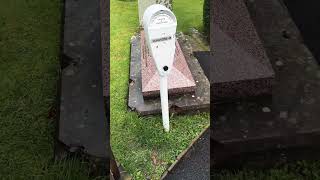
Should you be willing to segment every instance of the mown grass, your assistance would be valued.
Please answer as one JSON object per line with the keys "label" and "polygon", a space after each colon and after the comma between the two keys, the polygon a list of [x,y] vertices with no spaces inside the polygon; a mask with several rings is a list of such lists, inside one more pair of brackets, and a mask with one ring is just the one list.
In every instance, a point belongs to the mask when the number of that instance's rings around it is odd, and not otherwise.
{"label": "mown grass", "polygon": [[[138,32],[138,10],[136,1],[129,1],[111,0],[111,142],[113,150],[118,161],[124,166],[127,171],[133,175],[135,179],[147,179],[145,178],[157,179],[171,162],[173,162],[176,156],[187,146],[191,139],[197,135],[201,130],[209,124],[208,119],[209,115],[205,114],[194,116],[174,116],[171,120],[172,130],[169,134],[163,133],[160,116],[144,118],[138,117],[136,113],[128,112],[126,104],[128,91],[129,53],[130,48],[129,44],[131,36]],[[300,180],[309,179],[315,180],[320,179],[320,165],[319,161],[309,162],[301,161],[296,163],[270,169],[266,171],[250,169],[245,169],[241,171],[225,171],[212,173],[212,179],[233,180],[254,180],[258,179],[269,180]],[[203,0],[196,1],[192,0],[174,0],[173,8],[178,20],[178,30],[186,32],[191,26],[203,31],[202,20],[202,6]]]}
{"label": "mown grass", "polygon": [[[76,159],[59,162],[53,161],[54,119],[49,115],[56,102],[56,85],[59,63],[60,27],[60,16],[62,5],[60,0],[0,0],[0,179],[73,179],[78,180],[89,179],[89,170],[87,164]],[[129,67],[129,39],[138,30],[137,7],[136,1],[127,2],[115,0],[111,0],[111,136],[112,146],[117,158],[136,179],[145,179],[145,177],[158,178],[164,170],[173,160],[201,130],[208,125],[208,114],[193,116],[176,116],[171,119],[172,131],[168,134],[163,133],[160,116],[145,118],[139,118],[134,112],[128,112],[126,106],[127,86]],[[306,162],[302,161],[295,164],[271,170],[261,171],[246,170],[238,172],[221,172],[214,175],[214,179],[236,179],[240,180],[267,179],[320,179],[320,162]],[[190,26],[202,30],[202,0],[198,4],[191,0],[174,0],[174,9],[179,21],[179,30],[186,31]]]}
{"label": "mown grass", "polygon": [[53,161],[53,154],[55,123],[52,111],[55,106],[57,90],[57,83],[59,63],[60,29],[62,6],[62,0],[0,0],[0,179],[89,179],[88,175],[89,171],[87,164],[76,159],[59,162]]}
{"label": "mown grass", "polygon": [[[128,84],[129,72],[130,38],[137,33],[139,28],[138,19],[138,8],[137,1],[129,1],[111,0],[110,26],[111,30],[110,53],[111,57],[110,61],[111,65],[110,74],[111,79],[110,83],[111,117],[111,145],[116,158],[135,179],[146,179],[144,178],[158,179],[170,164],[174,162],[177,155],[183,151],[189,144],[203,129],[209,125],[209,116],[207,113],[190,116],[175,116],[171,117],[171,129],[170,133],[164,133],[160,116],[144,117],[140,117],[134,112],[129,112],[127,106]],[[202,28],[202,0],[195,2],[191,0],[184,1],[182,0],[175,0],[173,6],[179,22],[178,29],[184,31],[191,27]],[[184,8],[189,5],[193,8]]]}

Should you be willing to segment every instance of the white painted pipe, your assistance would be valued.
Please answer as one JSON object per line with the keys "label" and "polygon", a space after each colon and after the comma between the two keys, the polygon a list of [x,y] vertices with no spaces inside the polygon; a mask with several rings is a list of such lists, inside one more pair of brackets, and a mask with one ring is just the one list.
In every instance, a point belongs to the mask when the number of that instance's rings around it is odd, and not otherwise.
{"label": "white painted pipe", "polygon": [[170,128],[169,119],[169,113],[168,96],[168,86],[167,77],[166,75],[164,76],[160,76],[160,94],[161,100],[162,116],[163,126],[166,132],[169,132]]}

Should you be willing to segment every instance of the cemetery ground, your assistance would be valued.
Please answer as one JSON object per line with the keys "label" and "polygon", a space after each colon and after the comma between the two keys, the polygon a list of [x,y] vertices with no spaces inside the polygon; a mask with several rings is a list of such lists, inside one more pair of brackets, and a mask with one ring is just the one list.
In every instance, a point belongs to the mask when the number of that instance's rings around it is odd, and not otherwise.
{"label": "cemetery ground", "polygon": [[[110,27],[110,34],[111,38],[110,43],[110,102],[110,108],[111,122],[110,126],[111,138],[111,146],[117,161],[121,163],[128,172],[136,179],[144,179],[148,177],[152,179],[159,179],[162,174],[183,150],[186,149],[193,139],[199,135],[205,128],[209,126],[209,113],[204,113],[190,116],[177,116],[173,115],[170,120],[170,132],[165,134],[162,124],[161,115],[145,117],[139,117],[137,113],[128,111],[127,102],[129,74],[130,52],[130,38],[139,31],[138,8],[137,1],[129,1],[111,0]],[[191,0],[186,1],[182,0],[176,0],[173,5],[175,13],[179,22],[178,30],[186,31],[189,27],[202,28],[202,10],[203,1],[195,3]]]}
{"label": "cemetery ground", "polygon": [[[111,78],[111,111],[111,146],[117,159],[132,176],[136,179],[144,179],[148,177],[152,179],[158,179],[168,166],[174,161],[176,156],[185,148],[186,148],[192,139],[198,135],[200,131],[209,125],[208,119],[209,115],[205,114],[190,116],[173,116],[171,119],[171,129],[170,133],[164,133],[161,121],[161,116],[151,117],[140,117],[134,112],[128,112],[127,102],[130,54],[130,38],[139,31],[137,1],[131,1],[111,0],[111,12],[110,16],[111,40],[110,44],[111,54],[111,70],[110,74]],[[219,172],[213,175],[213,179],[315,179],[319,179],[320,171],[320,162],[302,162],[279,167],[264,171],[260,170],[246,169],[239,172],[227,171]],[[178,31],[187,32],[191,26],[202,31],[202,0],[196,2],[192,0],[174,0],[173,9],[178,21]]]}
{"label": "cemetery ground", "polygon": [[[87,164],[78,159],[55,162],[53,158],[53,153],[55,130],[55,110],[57,95],[57,85],[59,64],[60,38],[60,28],[62,8],[62,0],[14,0],[10,1],[0,0],[0,152],[0,179],[89,179],[88,175],[89,171]],[[129,1],[111,0],[111,117],[111,127],[112,147],[119,161],[124,165],[126,169],[138,178],[147,173],[154,174],[158,177],[167,165],[163,163],[171,163],[175,156],[181,152],[200,131],[209,124],[208,120],[209,114],[203,114],[196,116],[174,116],[172,120],[172,130],[170,134],[163,134],[160,117],[139,118],[134,112],[127,112],[126,102],[129,60],[129,41],[131,36],[138,31],[137,5],[136,1]],[[245,170],[237,173],[230,172],[222,172],[215,176],[218,179],[320,179],[320,162],[300,162],[295,164],[264,171]],[[191,26],[201,29],[202,6],[191,0],[174,0],[174,6],[175,12],[179,19],[179,30],[185,31]]]}

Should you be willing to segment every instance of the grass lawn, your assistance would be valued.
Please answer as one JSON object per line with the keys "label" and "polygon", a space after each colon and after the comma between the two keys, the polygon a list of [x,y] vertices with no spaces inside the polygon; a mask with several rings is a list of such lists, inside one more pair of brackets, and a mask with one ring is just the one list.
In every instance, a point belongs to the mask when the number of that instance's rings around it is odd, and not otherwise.
{"label": "grass lawn", "polygon": [[[199,115],[187,116],[173,116],[171,119],[171,129],[170,133],[164,133],[163,130],[161,116],[145,117],[140,117],[134,112],[129,112],[127,108],[128,83],[129,73],[130,39],[138,30],[138,9],[137,1],[129,1],[111,0],[110,28],[111,32],[111,39],[110,43],[111,55],[111,63],[110,74],[111,80],[110,84],[111,116],[111,145],[117,159],[132,176],[136,179],[144,179],[148,177],[152,179],[158,179],[170,164],[175,161],[176,156],[184,150],[189,144],[204,128],[209,126],[209,113],[204,113]],[[191,27],[195,27],[202,30],[202,8],[203,0],[196,1],[192,0],[174,0],[174,10],[178,19],[179,31],[184,31]],[[191,7],[190,9],[184,7]]]}
{"label": "grass lawn", "polygon": [[[89,179],[88,175],[89,171],[87,164],[76,159],[63,162],[53,162],[53,148],[55,124],[54,119],[50,114],[56,102],[57,81],[59,62],[61,0],[0,0],[0,152],[0,179],[72,179],[76,180]],[[136,179],[145,179],[145,177],[158,178],[166,168],[200,131],[209,124],[209,114],[204,114],[193,116],[174,116],[171,120],[172,131],[168,134],[162,132],[161,116],[144,118],[139,118],[134,112],[128,112],[126,104],[128,75],[129,71],[129,45],[130,37],[138,31],[137,1],[129,1],[111,0],[111,136],[112,148],[117,158]],[[218,179],[320,179],[320,162],[310,163],[300,162],[293,165],[270,170],[264,172],[247,170],[235,173],[229,172],[222,172],[214,177]],[[192,0],[174,0],[174,9],[179,21],[179,30],[185,31],[192,26],[202,30],[202,0],[197,3]]]}
{"label": "grass lawn", "polygon": [[[138,16],[137,1],[131,1],[111,0],[111,43],[111,87],[111,144],[116,158],[135,179],[146,179],[146,177],[153,179],[158,179],[170,163],[172,163],[176,157],[204,127],[208,126],[209,122],[209,114],[204,114],[193,116],[174,116],[171,120],[171,124],[172,128],[170,133],[164,133],[162,129],[161,118],[160,116],[144,118],[138,117],[136,113],[127,111],[128,82],[130,46],[130,39],[138,30]],[[314,162],[306,162],[302,161],[282,167],[261,171],[247,169],[237,172],[226,171],[215,174],[212,179],[235,180],[247,180],[264,179],[268,180],[309,179],[320,179],[320,164],[318,161]],[[202,30],[202,0],[197,1],[191,0],[174,0],[174,4],[173,8],[178,20],[178,27],[179,31],[187,31],[190,26]]]}
{"label": "grass lawn", "polygon": [[87,164],[76,160],[70,160],[63,162],[53,162],[53,150],[55,123],[55,119],[51,117],[49,112],[55,107],[57,90],[57,81],[59,62],[60,28],[62,4],[62,0],[0,0],[0,179],[88,179],[88,168]]}

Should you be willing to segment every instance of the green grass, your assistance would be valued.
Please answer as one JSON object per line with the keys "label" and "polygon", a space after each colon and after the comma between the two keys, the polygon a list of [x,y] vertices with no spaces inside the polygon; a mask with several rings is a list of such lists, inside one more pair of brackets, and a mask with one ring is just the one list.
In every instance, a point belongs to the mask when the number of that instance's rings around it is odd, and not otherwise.
{"label": "green grass", "polygon": [[[88,179],[89,170],[87,164],[76,159],[59,162],[53,161],[54,123],[54,118],[49,116],[50,112],[55,105],[59,62],[60,26],[60,16],[62,5],[60,0],[0,0],[0,179],[73,179],[77,180]],[[128,74],[129,70],[129,38],[138,31],[137,6],[136,2],[126,2],[115,0],[111,0],[111,135],[112,147],[117,158],[136,179],[143,179],[147,177],[157,179],[165,169],[202,129],[208,125],[208,114],[193,116],[174,116],[171,120],[172,130],[169,134],[163,133],[160,117],[139,118],[135,113],[127,111],[126,104]],[[246,170],[239,172],[221,172],[215,175],[215,179],[236,179],[240,180],[263,179],[320,179],[320,162],[298,162],[296,164],[266,171],[258,171]],[[202,30],[201,0],[199,5],[192,0],[174,0],[174,9],[179,21],[179,30],[185,31],[192,26]],[[184,7],[189,5],[189,9]]]}
{"label": "green grass", "polygon": [[176,16],[177,16],[178,26],[178,30],[180,31],[187,32],[189,28],[193,27],[201,31],[203,31],[203,6],[204,0],[184,0],[186,1],[180,0],[173,0],[173,10]]}
{"label": "green grass", "polygon": [[[138,8],[137,1],[129,1],[111,0],[110,26],[111,34],[111,40],[110,44],[111,54],[111,65],[110,74],[111,80],[110,84],[111,116],[111,145],[116,158],[135,179],[144,179],[148,177],[152,179],[158,179],[166,169],[175,159],[203,129],[209,125],[209,114],[204,114],[189,116],[173,116],[171,119],[171,129],[170,133],[164,133],[160,116],[144,117],[140,117],[134,112],[129,112],[127,108],[128,81],[129,75],[130,38],[138,31]],[[196,2],[192,0],[174,0],[174,10],[178,19],[178,29],[185,31],[191,27],[202,28],[202,0]],[[189,5],[193,8],[184,8]]]}
{"label": "green grass", "polygon": [[51,110],[55,107],[57,90],[57,82],[59,62],[60,30],[60,22],[62,6],[61,0],[0,0],[0,179],[88,179],[88,168],[87,164],[78,160],[70,160],[63,162],[53,162],[53,155],[55,119],[49,116]]}
{"label": "green grass", "polygon": [[[168,166],[174,161],[176,157],[204,127],[208,126],[209,122],[209,114],[204,114],[193,116],[174,116],[171,120],[172,129],[170,133],[164,133],[162,129],[161,120],[161,116],[139,118],[135,112],[128,112],[127,105],[129,62],[130,39],[138,30],[138,10],[136,1],[129,1],[111,0],[111,85],[111,144],[116,158],[135,179],[146,179],[147,177],[153,179],[158,179]],[[213,179],[232,180],[253,180],[257,179],[270,180],[289,180],[320,179],[320,161],[310,162],[303,161],[292,164],[263,171],[259,170],[247,169],[240,171],[225,171],[219,172],[213,175]],[[178,20],[178,30],[186,32],[191,26],[203,31],[202,20],[202,0],[198,3],[193,0],[174,0],[173,8]]]}

